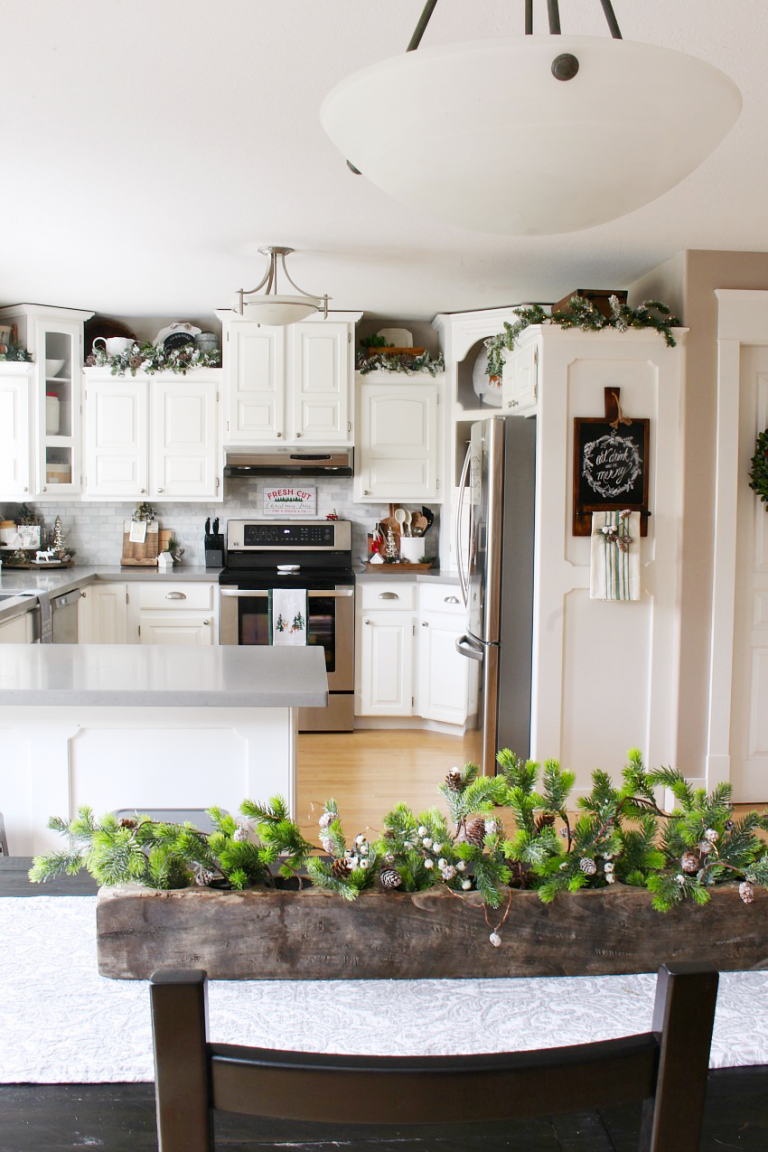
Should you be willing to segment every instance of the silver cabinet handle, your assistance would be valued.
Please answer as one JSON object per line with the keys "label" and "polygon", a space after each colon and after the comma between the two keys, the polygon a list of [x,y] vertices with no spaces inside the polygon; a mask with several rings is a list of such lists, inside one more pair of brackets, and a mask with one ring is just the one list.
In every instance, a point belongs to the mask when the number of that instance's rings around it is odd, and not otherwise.
{"label": "silver cabinet handle", "polygon": [[173,600],[184,600],[187,598],[185,593],[174,591],[166,594],[166,599]]}
{"label": "silver cabinet handle", "polygon": [[421,626],[425,628],[429,626],[429,625],[427,621],[422,621]]}
{"label": "silver cabinet handle", "polygon": [[459,604],[459,600],[456,596],[444,597],[444,603],[451,604]]}
{"label": "silver cabinet handle", "polygon": [[161,487],[158,487],[157,490],[158,493],[161,493],[165,490]]}
{"label": "silver cabinet handle", "polygon": [[146,489],[142,487],[141,489],[140,487],[140,493],[143,494],[146,492]]}
{"label": "silver cabinet handle", "polygon": [[282,437],[282,433],[281,432],[277,432],[277,437],[280,438]]}
{"label": "silver cabinet handle", "polygon": [[302,434],[300,433],[296,433],[296,438],[301,438]]}
{"label": "silver cabinet handle", "polygon": [[203,623],[204,625],[209,626],[211,622],[211,621],[207,619],[203,621]]}
{"label": "silver cabinet handle", "polygon": [[370,625],[371,623],[372,622],[368,619],[365,619],[364,622],[365,625]]}
{"label": "silver cabinet handle", "polygon": [[[266,598],[270,595],[268,590],[260,590],[242,589],[231,587],[219,587],[219,595],[224,598]],[[307,595],[311,598],[319,597],[336,599],[353,597],[354,589],[338,588],[334,590],[309,590]]]}
{"label": "silver cabinet handle", "polygon": [[370,490],[364,490],[363,493],[364,496],[367,496],[371,494]]}
{"label": "silver cabinet handle", "polygon": [[392,592],[383,592],[379,594],[379,599],[386,600],[395,600],[399,599],[399,594]]}

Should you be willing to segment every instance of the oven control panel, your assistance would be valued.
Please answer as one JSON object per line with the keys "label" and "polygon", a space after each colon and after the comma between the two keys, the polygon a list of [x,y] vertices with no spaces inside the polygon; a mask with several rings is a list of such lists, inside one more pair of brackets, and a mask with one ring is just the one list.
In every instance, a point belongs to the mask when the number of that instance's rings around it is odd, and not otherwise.
{"label": "oven control panel", "polygon": [[228,546],[229,551],[248,550],[297,549],[330,550],[349,549],[351,545],[351,524],[347,521],[298,521],[293,523],[282,521],[229,521],[227,526]]}

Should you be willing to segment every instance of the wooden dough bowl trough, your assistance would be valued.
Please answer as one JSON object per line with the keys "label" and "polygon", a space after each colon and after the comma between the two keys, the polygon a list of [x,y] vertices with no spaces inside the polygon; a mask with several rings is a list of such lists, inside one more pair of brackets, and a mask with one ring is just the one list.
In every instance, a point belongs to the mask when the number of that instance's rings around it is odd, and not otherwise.
{"label": "wooden dough bowl trough", "polygon": [[[134,885],[100,889],[97,904],[98,965],[101,976],[143,980],[162,967],[203,968],[211,979],[388,979],[595,975],[653,972],[665,961],[710,963],[722,971],[768,969],[768,892],[759,888],[751,905],[741,902],[736,884],[718,887],[704,908],[687,901],[664,915],[653,910],[648,891],[616,885],[608,890],[588,890],[564,896],[545,906],[534,892],[514,891],[498,949],[490,943],[482,902],[477,892],[458,898],[440,889],[414,894],[368,892],[351,904],[332,893],[310,888],[300,891],[252,889],[241,893],[194,889],[161,892]],[[506,909],[487,913],[493,928]]]}

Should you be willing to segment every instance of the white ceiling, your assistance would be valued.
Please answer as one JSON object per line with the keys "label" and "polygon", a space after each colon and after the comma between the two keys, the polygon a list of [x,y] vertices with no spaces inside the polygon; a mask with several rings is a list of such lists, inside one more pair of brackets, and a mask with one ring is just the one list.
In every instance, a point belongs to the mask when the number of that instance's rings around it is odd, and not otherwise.
{"label": "white ceiling", "polygon": [[[436,313],[557,299],[576,287],[623,287],[682,248],[768,251],[767,167],[766,0],[613,0],[624,37],[677,48],[709,61],[733,77],[745,98],[741,119],[714,155],[677,188],[639,212],[587,232],[542,238],[510,238],[466,232],[416,215],[350,172],[319,124],[318,108],[328,90],[353,71],[405,50],[424,3],[420,0],[4,0],[0,22],[3,46],[0,88],[2,119],[0,303],[31,301],[94,309],[106,315],[200,317],[228,304],[235,288],[252,288],[262,276],[264,244],[288,244],[297,249],[287,268],[305,291],[331,294],[333,307],[420,320]],[[524,0],[439,0],[422,45],[522,33]],[[560,0],[563,32],[608,36],[599,0]],[[430,152],[430,141],[416,135],[403,141],[403,164],[415,150]],[[535,0],[536,31],[546,31],[546,3]],[[498,147],[515,147],[515,124]],[[674,135],[674,123],[659,123],[659,137]]]}

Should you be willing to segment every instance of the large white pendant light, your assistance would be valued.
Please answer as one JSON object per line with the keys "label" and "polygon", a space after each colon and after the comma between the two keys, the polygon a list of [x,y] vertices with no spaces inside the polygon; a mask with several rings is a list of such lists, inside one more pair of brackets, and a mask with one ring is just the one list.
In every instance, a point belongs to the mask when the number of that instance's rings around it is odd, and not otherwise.
{"label": "large white pendant light", "polygon": [[321,108],[322,125],[353,168],[400,202],[449,223],[482,232],[516,235],[554,234],[587,228],[623,216],[667,192],[702,163],[729,131],[740,113],[742,102],[738,87],[717,68],[680,52],[622,39],[609,0],[601,0],[613,37],[561,36],[557,0],[548,0],[551,35],[532,35],[532,0],[527,3],[525,36],[456,44],[414,51],[438,0],[429,0],[407,52],[356,73],[330,91]]}
{"label": "large white pendant light", "polygon": [[[269,246],[258,250],[269,257],[269,266],[261,282],[252,290],[239,290],[233,303],[233,311],[259,324],[275,326],[286,326],[304,319],[319,310],[327,318],[329,297],[325,295],[321,297],[305,294],[291,279],[285,267],[285,257],[295,250],[284,246]],[[283,274],[290,285],[295,288],[298,295],[277,294],[278,258],[281,264]],[[261,288],[267,289],[259,296]]]}

